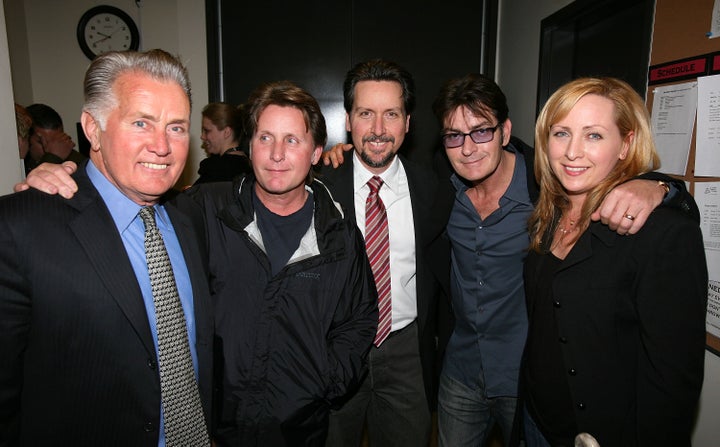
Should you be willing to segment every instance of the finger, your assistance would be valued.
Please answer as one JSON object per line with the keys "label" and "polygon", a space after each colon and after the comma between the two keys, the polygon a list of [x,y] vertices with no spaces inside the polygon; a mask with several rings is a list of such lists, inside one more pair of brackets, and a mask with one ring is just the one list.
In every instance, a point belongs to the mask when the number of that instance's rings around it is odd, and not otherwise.
{"label": "finger", "polygon": [[[618,233],[624,235],[628,233],[632,227],[634,222],[634,216],[626,213],[617,218],[613,218],[613,225],[612,229]],[[628,218],[633,216],[633,219]]]}
{"label": "finger", "polygon": [[[643,227],[646,222],[648,218],[650,213],[645,210],[641,210],[633,214],[628,214],[635,218],[631,220],[632,224],[628,229],[627,232],[629,234],[635,234]],[[626,218],[627,221],[627,215]]]}
{"label": "finger", "polygon": [[61,164],[61,165],[68,174],[70,175],[76,172],[77,168],[77,164],[75,162],[71,161],[66,161]]}
{"label": "finger", "polygon": [[623,212],[618,209],[614,203],[608,202],[609,203],[604,202],[596,213],[599,214],[599,218],[600,222],[608,226],[611,230],[616,231],[623,225]]}
{"label": "finger", "polygon": [[43,177],[47,173],[38,173],[34,175],[30,175],[26,178],[25,183],[27,186],[52,195],[58,194],[59,188],[51,181],[49,181]]}
{"label": "finger", "polygon": [[18,183],[16,183],[13,188],[13,191],[16,192],[20,192],[29,189],[29,185],[26,184],[28,183],[22,182]]}
{"label": "finger", "polygon": [[63,197],[67,198],[71,198],[77,190],[77,185],[70,175],[76,170],[76,164],[71,162],[65,162],[60,165],[48,163],[44,163],[31,171],[28,175],[26,182],[29,186],[50,194],[59,194]]}

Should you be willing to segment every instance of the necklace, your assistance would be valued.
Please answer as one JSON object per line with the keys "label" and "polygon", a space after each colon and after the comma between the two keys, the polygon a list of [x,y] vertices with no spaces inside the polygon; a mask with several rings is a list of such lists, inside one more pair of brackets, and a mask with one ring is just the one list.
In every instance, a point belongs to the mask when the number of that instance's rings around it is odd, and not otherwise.
{"label": "necklace", "polygon": [[576,225],[577,221],[569,218],[567,220],[567,227],[562,224],[563,217],[562,219],[562,216],[560,220],[558,223],[557,231],[558,231],[563,234],[561,235],[566,235],[571,233],[577,230],[577,229]]}

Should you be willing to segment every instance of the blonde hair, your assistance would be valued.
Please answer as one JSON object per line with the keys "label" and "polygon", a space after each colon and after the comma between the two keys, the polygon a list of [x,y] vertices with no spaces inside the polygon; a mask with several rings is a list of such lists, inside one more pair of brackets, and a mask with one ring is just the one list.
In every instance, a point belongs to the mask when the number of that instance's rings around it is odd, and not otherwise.
{"label": "blonde hair", "polygon": [[540,187],[540,197],[529,222],[530,240],[530,250],[542,251],[542,245],[554,229],[560,216],[569,206],[569,198],[562,185],[551,169],[548,154],[550,130],[553,125],[567,116],[580,99],[587,95],[593,94],[609,99],[614,103],[614,117],[623,141],[629,144],[626,157],[618,162],[605,179],[588,193],[578,223],[580,231],[575,235],[576,239],[589,224],[591,214],[600,204],[608,192],[618,185],[645,172],[658,169],[660,164],[651,132],[648,112],[642,99],[628,83],[614,78],[579,78],[560,87],[547,101],[536,122],[535,135],[536,152],[535,157],[535,174]]}

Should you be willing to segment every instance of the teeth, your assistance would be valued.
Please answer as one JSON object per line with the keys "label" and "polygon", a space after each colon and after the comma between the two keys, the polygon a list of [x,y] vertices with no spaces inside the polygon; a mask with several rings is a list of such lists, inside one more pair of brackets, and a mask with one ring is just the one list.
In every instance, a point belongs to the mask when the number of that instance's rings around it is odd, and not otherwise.
{"label": "teeth", "polygon": [[586,170],[588,168],[578,167],[566,167],[566,170],[574,172],[578,172]]}
{"label": "teeth", "polygon": [[167,169],[168,165],[166,164],[158,164],[143,162],[142,165],[147,168],[152,169],[162,170]]}

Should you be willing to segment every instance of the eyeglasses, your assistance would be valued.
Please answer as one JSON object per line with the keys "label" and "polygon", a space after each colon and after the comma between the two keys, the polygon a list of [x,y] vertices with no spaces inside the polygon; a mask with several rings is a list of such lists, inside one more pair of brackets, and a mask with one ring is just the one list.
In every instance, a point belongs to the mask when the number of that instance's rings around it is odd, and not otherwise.
{"label": "eyeglasses", "polygon": [[442,135],[442,139],[443,143],[446,148],[456,148],[461,146],[464,144],[466,135],[470,137],[474,143],[479,144],[489,142],[493,140],[495,131],[502,125],[499,122],[496,126],[484,128],[476,129],[468,133],[453,132]]}

